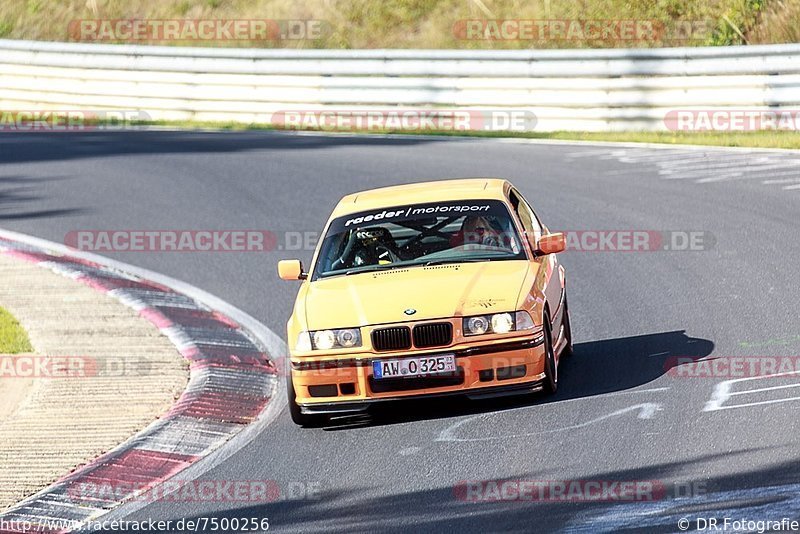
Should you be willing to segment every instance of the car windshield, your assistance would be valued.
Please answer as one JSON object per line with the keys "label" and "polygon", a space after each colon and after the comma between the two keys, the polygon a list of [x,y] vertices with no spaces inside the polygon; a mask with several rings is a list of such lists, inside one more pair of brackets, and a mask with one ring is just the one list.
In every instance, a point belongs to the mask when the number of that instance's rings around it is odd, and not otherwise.
{"label": "car windshield", "polygon": [[348,215],[333,220],[324,238],[314,270],[314,278],[428,264],[519,259],[526,258],[520,239],[508,210],[503,202],[496,200],[471,200],[393,207]]}

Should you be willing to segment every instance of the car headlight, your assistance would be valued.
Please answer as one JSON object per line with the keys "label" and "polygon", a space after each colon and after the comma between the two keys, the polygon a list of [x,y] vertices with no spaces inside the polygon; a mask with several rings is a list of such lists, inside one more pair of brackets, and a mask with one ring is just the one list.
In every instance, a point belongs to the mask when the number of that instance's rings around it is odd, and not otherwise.
{"label": "car headlight", "polygon": [[361,346],[361,337],[359,328],[350,328],[346,329],[334,329],[305,332],[300,332],[295,348],[299,351],[326,350],[337,348],[351,348]]}
{"label": "car headlight", "polygon": [[315,331],[312,336],[312,347],[319,350],[325,350],[333,348],[336,343],[336,337],[333,331],[329,330]]}
{"label": "car headlight", "polygon": [[307,352],[312,350],[312,346],[311,339],[309,332],[303,331],[299,333],[296,343],[295,350],[303,352]]}
{"label": "car headlight", "polygon": [[515,315],[515,330],[521,331],[522,330],[531,330],[535,328],[535,325],[530,315],[527,311],[518,311]]}
{"label": "car headlight", "polygon": [[509,313],[502,313],[491,316],[491,321],[492,331],[495,333],[507,333],[514,330],[514,317]]}
{"label": "car headlight", "polygon": [[515,313],[508,312],[486,315],[468,317],[463,319],[463,331],[465,336],[479,335],[490,333],[504,334],[513,331],[520,331],[534,329],[535,325],[529,313],[525,311],[519,311]]}
{"label": "car headlight", "polygon": [[361,345],[360,334],[359,329],[342,329],[337,331],[336,332],[336,343],[342,347],[348,348]]}
{"label": "car headlight", "polygon": [[472,335],[477,335],[486,333],[489,331],[490,323],[486,316],[476,316],[474,317],[466,318],[463,325],[465,334]]}

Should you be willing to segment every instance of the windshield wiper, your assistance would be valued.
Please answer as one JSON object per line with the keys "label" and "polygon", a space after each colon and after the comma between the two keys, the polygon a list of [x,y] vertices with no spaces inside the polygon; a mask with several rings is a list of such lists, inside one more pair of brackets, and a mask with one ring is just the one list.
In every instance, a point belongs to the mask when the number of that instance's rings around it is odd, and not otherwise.
{"label": "windshield wiper", "polygon": [[494,260],[492,258],[464,258],[460,259],[448,259],[432,260],[425,262],[398,264],[389,264],[372,266],[369,268],[359,268],[346,270],[344,274],[349,276],[350,275],[373,272],[389,270],[397,268],[403,268],[419,266],[430,266],[447,264],[464,263],[485,262]]}
{"label": "windshield wiper", "polygon": [[346,271],[345,275],[359,274],[364,273],[380,271],[389,270],[393,268],[404,267],[401,265],[387,264],[385,265],[379,265],[364,269],[351,269]]}
{"label": "windshield wiper", "polygon": [[462,258],[460,259],[451,259],[431,260],[425,263],[424,262],[424,266],[430,266],[447,264],[462,263],[466,263],[483,262],[492,261],[492,258]]}

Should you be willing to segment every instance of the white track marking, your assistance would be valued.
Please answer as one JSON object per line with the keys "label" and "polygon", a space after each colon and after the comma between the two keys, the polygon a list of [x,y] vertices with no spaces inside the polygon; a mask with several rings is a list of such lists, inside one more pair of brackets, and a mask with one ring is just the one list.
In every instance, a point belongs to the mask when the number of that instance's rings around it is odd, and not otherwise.
{"label": "white track marking", "polygon": [[[651,419],[661,409],[661,404],[646,402],[627,407],[585,422],[563,427],[529,433],[498,436],[492,436],[477,438],[461,438],[456,435],[456,431],[467,424],[492,415],[492,413],[485,413],[466,418],[453,424],[442,430],[434,440],[436,442],[470,442],[489,441],[503,439],[511,439],[534,436],[547,433],[552,433],[582,428],[616,417],[632,412],[638,412],[637,419]],[[665,391],[670,388],[655,388],[647,390],[639,390],[628,392],[618,392],[614,394],[605,395],[605,397],[623,394]],[[577,399],[570,399],[564,402],[590,399],[588,397]],[[522,409],[527,407],[517,408]]]}
{"label": "white track marking", "polygon": [[[699,173],[688,173],[664,175],[660,177],[665,180],[696,180],[697,183],[701,183],[702,177],[707,175],[704,171]],[[743,172],[729,172],[723,175],[717,175],[718,181],[723,181],[732,177],[739,177],[743,176]]]}
{"label": "white track marking", "polygon": [[762,392],[793,388],[796,387],[800,387],[800,383],[796,384],[792,384],[777,386],[756,389],[752,390],[740,391],[733,392],[729,394],[731,396],[747,394],[758,393]]}
{"label": "white track marking", "polygon": [[716,411],[750,407],[783,403],[787,402],[800,400],[800,397],[789,397],[791,398],[779,399],[774,399],[766,401],[762,401],[719,407],[712,410],[703,410],[706,411]]}
{"label": "white track marking", "polygon": [[[757,165],[751,166],[747,165],[741,168],[742,172],[746,172],[750,174],[765,171],[779,170],[800,167],[800,161],[797,162],[774,164]],[[711,176],[698,181],[698,183],[705,183],[713,180],[717,177]]]}
{"label": "white track marking", "polygon": [[[795,178],[781,179],[775,179],[763,180],[761,184],[769,185],[773,185],[788,184],[800,182],[800,176]],[[774,176],[788,175],[789,176],[797,176],[798,172],[792,172],[794,173],[776,174]]]}
{"label": "white track marking", "polygon": [[[800,154],[792,151],[768,151],[757,149],[745,152],[725,150],[720,147],[677,148],[667,147],[661,149],[653,147],[627,147],[603,151],[591,150],[580,153],[571,153],[566,156],[572,159],[591,157],[603,160],[613,160],[632,165],[629,169],[614,169],[606,172],[606,176],[617,176],[637,173],[641,168],[637,165],[647,164],[655,166],[660,178],[664,180],[680,180],[691,181],[698,184],[708,184],[739,180],[761,180],[763,185],[782,185],[782,190],[789,191],[800,189]],[[780,182],[773,182],[776,178],[791,177],[790,181]]]}
{"label": "white track marking", "polygon": [[[668,154],[645,152],[642,154],[636,154],[632,151],[628,151],[618,160],[625,163],[635,163],[652,162],[650,163],[662,162],[666,165],[673,166],[684,164],[689,165],[694,164],[698,161],[707,161],[714,157],[706,153],[685,153],[676,151]],[[734,157],[742,157],[740,156],[731,156]]]}
{"label": "white track marking", "polygon": [[[791,376],[800,374],[800,370],[791,372],[729,380],[721,382],[715,386],[711,398],[706,404],[703,411],[706,412],[773,404],[800,400],[800,397],[792,397],[724,406],[724,403],[732,397],[748,394],[782,389],[786,389],[786,385],[777,386],[732,392],[731,390],[733,385],[738,383],[749,382],[755,380],[770,379]],[[794,384],[790,386],[796,386],[800,387],[800,384]]]}
{"label": "white track marking", "polygon": [[727,158],[709,157],[701,159],[701,165],[698,166],[698,162],[696,159],[686,160],[681,160],[677,162],[667,161],[662,164],[663,168],[660,174],[669,174],[677,172],[683,172],[685,167],[689,170],[722,169],[731,167],[731,164],[735,162],[746,162],[748,167],[758,164],[764,163],[768,163],[772,160],[766,157],[762,157],[754,159],[751,157],[733,157]]}
{"label": "white track marking", "polygon": [[637,417],[640,419],[651,419],[657,411],[661,410],[661,405],[656,403],[642,403],[618,410],[606,415],[581,423],[564,427],[539,431],[530,433],[506,435],[502,436],[492,436],[477,438],[460,438],[455,435],[455,431],[462,426],[472,421],[479,419],[486,414],[482,414],[459,422],[444,430],[434,441],[453,442],[475,442],[513,439],[536,436],[542,434],[553,433],[587,427],[594,424],[635,411],[639,412]]}

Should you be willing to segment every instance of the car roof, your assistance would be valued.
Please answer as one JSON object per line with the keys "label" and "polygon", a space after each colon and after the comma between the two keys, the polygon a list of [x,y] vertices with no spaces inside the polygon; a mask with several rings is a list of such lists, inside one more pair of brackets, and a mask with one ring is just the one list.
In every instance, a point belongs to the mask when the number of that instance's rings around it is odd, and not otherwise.
{"label": "car roof", "polygon": [[470,178],[424,182],[373,189],[354,193],[344,196],[338,203],[331,216],[333,218],[359,212],[405,205],[456,200],[493,199],[504,200],[506,184],[510,185],[507,180],[496,178]]}

